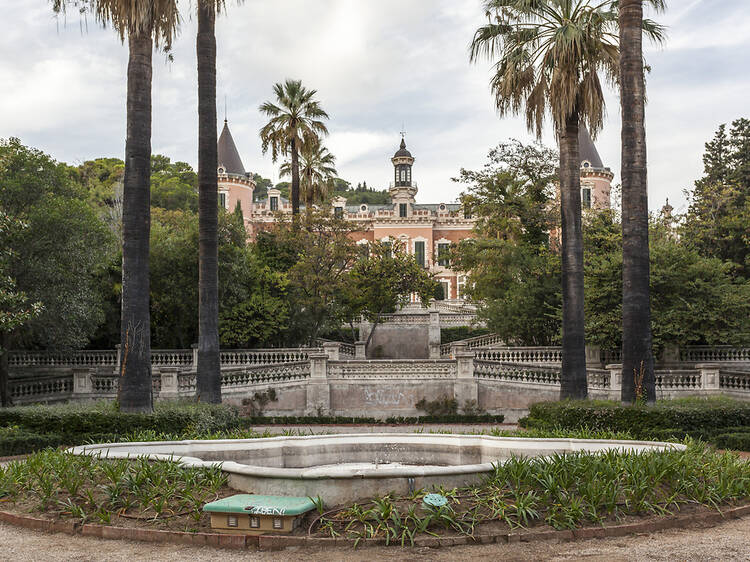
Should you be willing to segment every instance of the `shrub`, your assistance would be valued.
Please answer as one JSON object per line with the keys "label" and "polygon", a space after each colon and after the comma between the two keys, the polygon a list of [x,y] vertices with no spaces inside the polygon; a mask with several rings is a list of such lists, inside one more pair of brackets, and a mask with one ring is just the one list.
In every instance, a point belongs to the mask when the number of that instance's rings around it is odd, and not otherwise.
{"label": "shrub", "polygon": [[750,451],[750,428],[746,428],[747,432],[724,433],[717,435],[712,441],[718,448],[725,449],[731,449],[741,451]]}
{"label": "shrub", "polygon": [[104,435],[111,441],[118,436],[141,430],[154,430],[166,433],[178,433],[191,432],[198,433],[213,432],[238,426],[239,420],[237,411],[229,406],[188,403],[166,403],[158,404],[155,411],[149,414],[136,414],[119,412],[114,403],[98,403],[90,405],[37,406],[8,408],[0,410],[0,426],[14,426],[28,433],[40,435],[55,435],[60,438],[57,444],[74,445],[85,443]]}
{"label": "shrub", "polygon": [[466,326],[443,328],[441,328],[441,344],[445,344],[484,335],[490,334],[491,330],[484,328],[473,328]]}
{"label": "shrub", "polygon": [[416,409],[426,412],[430,416],[456,415],[458,411],[458,403],[455,398],[445,395],[431,401],[428,401],[424,398],[420,399],[415,405]]}
{"label": "shrub", "polygon": [[687,399],[659,402],[653,406],[642,405],[624,406],[616,402],[602,401],[577,401],[545,402],[532,405],[529,416],[522,420],[523,427],[540,428],[560,427],[566,429],[587,427],[595,430],[600,429],[615,431],[631,431],[637,438],[648,438],[658,435],[673,434],[677,439],[687,435],[704,438],[716,433],[718,429],[742,426],[750,426],[750,404],[726,399]]}

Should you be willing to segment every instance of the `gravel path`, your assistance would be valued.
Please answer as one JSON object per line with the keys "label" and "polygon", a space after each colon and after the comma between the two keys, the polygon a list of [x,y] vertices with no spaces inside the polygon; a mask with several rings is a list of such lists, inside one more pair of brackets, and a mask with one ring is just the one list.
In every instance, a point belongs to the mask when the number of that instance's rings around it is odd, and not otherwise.
{"label": "gravel path", "polygon": [[716,527],[693,527],[686,529],[665,531],[655,534],[564,543],[551,542],[504,545],[483,545],[456,547],[443,549],[412,549],[386,548],[315,550],[289,549],[282,552],[241,552],[194,547],[109,540],[59,534],[51,535],[0,523],[0,560],[25,561],[96,561],[101,560],[131,562],[140,560],[157,561],[186,560],[196,562],[220,560],[224,562],[244,561],[365,562],[376,560],[398,561],[402,560],[494,562],[499,559],[506,561],[520,560],[599,560],[608,562],[649,560],[678,561],[687,560],[716,561],[750,560],[750,517],[726,522]]}

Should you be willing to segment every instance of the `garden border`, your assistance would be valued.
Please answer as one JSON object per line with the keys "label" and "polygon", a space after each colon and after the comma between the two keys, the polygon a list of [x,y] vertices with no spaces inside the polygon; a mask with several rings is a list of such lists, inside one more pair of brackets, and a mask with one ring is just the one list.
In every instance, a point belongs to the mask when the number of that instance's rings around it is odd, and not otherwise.
{"label": "garden border", "polygon": [[[213,533],[197,533],[76,523],[75,521],[55,521],[7,511],[0,510],[0,521],[17,526],[49,533],[62,533],[108,539],[121,539],[145,542],[181,544],[236,549],[256,548],[261,551],[273,551],[291,547],[327,547],[354,546],[357,542],[353,539],[277,535],[237,535]],[[750,515],[750,503],[720,512],[710,511],[706,513],[667,517],[659,519],[606,527],[587,527],[578,529],[558,531],[553,530],[486,534],[473,536],[439,537],[423,537],[415,540],[414,547],[439,548],[460,545],[549,541],[547,540],[569,541],[623,536],[685,527],[696,523],[713,524]],[[364,539],[357,543],[363,546],[386,546],[386,539]]]}

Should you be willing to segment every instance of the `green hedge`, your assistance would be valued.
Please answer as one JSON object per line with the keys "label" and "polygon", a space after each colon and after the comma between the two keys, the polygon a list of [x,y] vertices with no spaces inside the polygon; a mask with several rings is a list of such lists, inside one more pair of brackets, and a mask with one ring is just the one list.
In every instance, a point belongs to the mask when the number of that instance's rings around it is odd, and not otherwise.
{"label": "green hedge", "polygon": [[[21,433],[29,436],[27,441],[32,444],[35,439],[32,435],[47,436],[51,446],[64,445],[76,445],[99,440],[116,440],[118,436],[145,430],[176,434],[188,432],[197,433],[206,433],[232,429],[239,426],[239,417],[236,409],[221,405],[208,405],[189,403],[167,403],[158,405],[153,413],[147,414],[120,413],[111,402],[91,405],[33,406],[0,409],[0,426],[17,428]],[[5,439],[0,431],[0,442]]]}
{"label": "green hedge", "polygon": [[713,438],[711,442],[719,448],[724,449],[729,449],[743,451],[750,451],[750,427],[747,427],[745,432],[723,433],[718,435]]}
{"label": "green hedge", "polygon": [[655,406],[638,405],[632,406],[624,406],[617,402],[597,401],[569,401],[537,403],[531,406],[529,416],[523,419],[522,426],[527,427],[547,427],[604,429],[614,431],[629,431],[642,435],[650,434],[653,430],[670,429],[679,430],[687,432],[704,430],[713,431],[719,428],[745,426],[750,426],[750,404],[726,399],[699,400],[695,399],[658,402]]}
{"label": "green hedge", "polygon": [[389,424],[412,424],[435,423],[501,423],[505,420],[503,415],[468,415],[457,414],[453,415],[408,417],[391,417],[384,419],[361,417],[331,416],[279,416],[247,417],[241,418],[241,425],[246,428],[256,425],[337,425],[366,424],[370,425]]}
{"label": "green hedge", "polygon": [[441,328],[441,344],[445,344],[484,335],[490,334],[491,330],[484,328],[474,328],[466,326]]}
{"label": "green hedge", "polygon": [[719,445],[718,436],[725,434],[740,435],[750,431],[750,404],[722,398],[708,399],[692,399],[661,401],[652,406],[641,405],[625,406],[617,402],[599,401],[569,401],[537,403],[531,406],[529,416],[518,421],[522,427],[542,429],[560,428],[565,429],[589,428],[593,430],[628,431],[637,439],[683,439],[687,437],[696,438]]}

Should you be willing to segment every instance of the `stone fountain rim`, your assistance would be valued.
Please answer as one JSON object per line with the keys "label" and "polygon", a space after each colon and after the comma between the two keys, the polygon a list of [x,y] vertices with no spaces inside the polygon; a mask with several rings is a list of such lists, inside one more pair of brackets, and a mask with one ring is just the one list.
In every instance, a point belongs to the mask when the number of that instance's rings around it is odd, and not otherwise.
{"label": "stone fountain rim", "polygon": [[406,443],[413,441],[435,440],[438,444],[447,441],[459,441],[459,445],[476,445],[488,441],[495,444],[507,443],[516,447],[522,443],[555,443],[568,445],[567,452],[587,451],[583,448],[574,448],[574,444],[603,444],[612,446],[590,452],[594,453],[614,449],[638,447],[661,451],[686,449],[685,444],[652,441],[560,438],[499,437],[483,435],[401,433],[374,433],[370,434],[340,434],[297,436],[285,436],[249,439],[196,440],[108,443],[84,445],[71,448],[67,452],[78,455],[100,455],[104,458],[118,459],[147,457],[151,460],[174,461],[185,467],[220,467],[225,473],[264,478],[313,480],[365,478],[375,479],[390,478],[409,478],[429,476],[445,476],[491,472],[499,461],[478,464],[442,466],[402,466],[392,469],[359,469],[343,470],[339,468],[334,472],[329,473],[316,467],[298,468],[281,468],[242,464],[232,461],[207,461],[190,455],[189,450],[186,455],[122,451],[115,450],[140,446],[144,448],[172,445],[212,445],[231,444],[239,447],[244,444],[252,444],[259,448],[276,445],[283,442],[303,442],[307,444],[316,441],[332,440],[346,442],[349,438],[352,444],[376,441]]}

